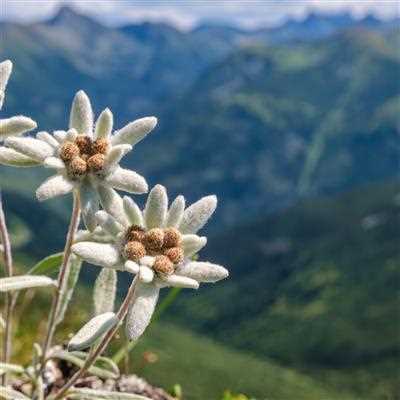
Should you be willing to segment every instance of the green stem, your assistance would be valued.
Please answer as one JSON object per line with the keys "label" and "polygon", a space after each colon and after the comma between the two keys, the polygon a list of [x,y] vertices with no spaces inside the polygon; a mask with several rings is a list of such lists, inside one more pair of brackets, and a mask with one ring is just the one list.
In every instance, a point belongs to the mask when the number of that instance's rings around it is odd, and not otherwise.
{"label": "green stem", "polygon": [[51,346],[57,323],[56,322],[56,318],[62,296],[65,289],[65,285],[67,281],[69,261],[71,256],[71,248],[74,241],[75,234],[78,228],[80,219],[80,206],[79,193],[74,190],[73,203],[73,208],[71,216],[71,219],[68,231],[63,255],[63,259],[58,278],[57,285],[57,289],[53,298],[48,325],[47,332],[43,347],[42,364],[42,369],[44,368],[48,351]]}
{"label": "green stem", "polygon": [[[12,350],[12,315],[15,304],[14,297],[12,294],[7,293],[5,301],[5,321],[6,323],[4,336],[2,360],[6,363],[9,363]],[[8,231],[4,212],[1,191],[0,192],[0,237],[4,250],[4,262],[7,276],[10,277],[13,275],[13,265],[11,245]],[[2,378],[2,385],[7,386],[7,374],[5,373]]]}
{"label": "green stem", "polygon": [[93,365],[109,344],[118,330],[120,325],[126,316],[131,302],[134,296],[136,285],[137,279],[135,278],[132,282],[127,294],[116,315],[119,322],[111,329],[107,332],[103,338],[100,343],[93,352],[89,355],[84,364],[71,378],[60,390],[55,396],[50,399],[57,400],[61,399],[66,395],[68,391],[89,369]]}

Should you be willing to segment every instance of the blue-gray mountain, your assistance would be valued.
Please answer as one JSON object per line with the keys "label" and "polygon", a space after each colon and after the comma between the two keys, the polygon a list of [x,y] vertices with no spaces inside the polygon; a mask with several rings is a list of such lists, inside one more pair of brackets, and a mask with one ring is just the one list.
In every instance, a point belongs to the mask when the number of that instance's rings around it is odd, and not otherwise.
{"label": "blue-gray mountain", "polygon": [[[337,192],[362,183],[398,175],[399,137],[397,127],[400,86],[398,53],[396,49],[398,34],[393,28],[394,22],[381,22],[370,17],[357,22],[348,15],[326,16],[311,15],[303,22],[289,21],[281,27],[248,32],[232,27],[203,25],[189,32],[182,32],[168,25],[146,23],[118,28],[109,28],[68,8],[62,8],[57,16],[46,22],[27,25],[1,23],[0,58],[14,59],[16,71],[10,84],[6,112],[14,113],[23,112],[35,118],[42,129],[66,127],[70,102],[75,91],[83,87],[93,98],[97,111],[109,105],[115,112],[118,126],[145,114],[154,114],[160,117],[159,129],[139,146],[128,163],[148,178],[151,184],[158,182],[166,184],[172,194],[182,192],[193,200],[205,193],[217,193],[221,200],[218,218],[220,228],[252,215],[288,205],[305,195]],[[37,184],[31,173],[18,174],[31,184],[22,186],[29,191]],[[3,178],[14,177],[16,172],[2,169]]]}

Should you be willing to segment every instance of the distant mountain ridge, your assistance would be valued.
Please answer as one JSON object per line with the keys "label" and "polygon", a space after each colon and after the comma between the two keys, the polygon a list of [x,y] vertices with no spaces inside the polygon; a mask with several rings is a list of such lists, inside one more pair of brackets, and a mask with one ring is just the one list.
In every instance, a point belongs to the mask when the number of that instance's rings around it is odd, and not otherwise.
{"label": "distant mountain ridge", "polygon": [[[28,25],[0,23],[3,40],[0,44],[0,58],[11,58],[15,63],[15,72],[10,82],[5,114],[17,114],[22,111],[38,121],[40,129],[61,129],[66,127],[70,103],[76,90],[85,89],[93,100],[96,113],[108,106],[115,112],[116,128],[137,117],[152,114],[159,116],[159,125],[153,134],[136,148],[126,163],[146,176],[151,184],[161,182],[167,186],[172,194],[184,193],[191,201],[206,193],[217,193],[222,202],[218,212],[218,223],[209,229],[222,229],[258,212],[287,206],[301,197],[321,193],[334,193],[356,185],[397,175],[399,144],[397,122],[399,107],[399,60],[396,49],[398,34],[388,22],[355,21],[348,16],[310,16],[305,21],[287,22],[282,29],[297,27],[301,30],[314,25],[342,27],[337,32],[311,41],[301,36],[271,44],[268,38],[272,30],[245,31],[229,27],[201,26],[187,33],[162,23],[144,23],[112,29],[69,8],[62,8],[56,16],[48,21]],[[7,182],[13,182],[16,172],[3,168],[1,173]],[[30,175],[25,190],[31,191],[39,179]],[[362,29],[358,26],[367,23],[381,28],[372,30]],[[353,23],[357,25],[356,29],[347,28]],[[19,181],[25,175],[18,171]]]}

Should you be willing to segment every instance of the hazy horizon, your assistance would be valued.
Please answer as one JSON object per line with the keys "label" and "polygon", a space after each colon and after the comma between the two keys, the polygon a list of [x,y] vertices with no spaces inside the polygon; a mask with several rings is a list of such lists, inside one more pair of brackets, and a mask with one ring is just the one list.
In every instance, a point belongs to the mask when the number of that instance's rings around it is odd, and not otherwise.
{"label": "hazy horizon", "polygon": [[399,12],[396,1],[379,1],[375,0],[353,1],[337,1],[303,0],[294,2],[290,0],[282,1],[269,1],[251,0],[230,2],[224,1],[214,2],[194,0],[183,3],[179,0],[170,2],[156,1],[145,2],[141,1],[121,1],[109,2],[64,0],[49,0],[29,1],[11,0],[2,4],[0,10],[0,20],[20,22],[34,22],[48,19],[57,14],[61,7],[67,6],[79,13],[94,18],[107,25],[117,26],[131,23],[152,22],[164,22],[183,29],[190,29],[203,23],[223,24],[250,29],[254,28],[279,26],[289,20],[303,20],[312,13],[327,15],[335,15],[347,13],[360,20],[369,14],[381,19],[393,19],[399,16]]}

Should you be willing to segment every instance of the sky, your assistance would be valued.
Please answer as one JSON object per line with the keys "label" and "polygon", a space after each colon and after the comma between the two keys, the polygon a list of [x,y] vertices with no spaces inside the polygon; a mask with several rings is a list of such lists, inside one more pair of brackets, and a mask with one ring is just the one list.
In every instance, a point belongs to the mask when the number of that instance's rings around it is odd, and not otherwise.
{"label": "sky", "polygon": [[310,11],[325,13],[335,13],[347,11],[360,18],[369,13],[381,18],[391,18],[399,16],[400,5],[399,0],[157,0],[141,0],[137,1],[129,0],[0,0],[0,19],[24,21],[31,21],[45,19],[54,14],[61,5],[69,5],[84,13],[91,15],[110,25],[115,25],[146,20],[168,22],[184,29],[205,21],[224,22],[247,28],[278,25],[288,18],[303,19]]}

